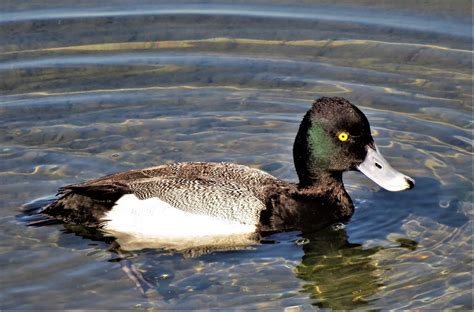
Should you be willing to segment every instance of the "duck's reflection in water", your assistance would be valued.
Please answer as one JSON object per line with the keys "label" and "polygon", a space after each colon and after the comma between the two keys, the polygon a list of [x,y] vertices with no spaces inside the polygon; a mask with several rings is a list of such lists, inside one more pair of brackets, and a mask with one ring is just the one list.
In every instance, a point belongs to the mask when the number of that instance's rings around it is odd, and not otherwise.
{"label": "duck's reflection in water", "polygon": [[[313,305],[323,308],[339,309],[362,308],[372,300],[377,299],[377,292],[383,285],[379,277],[385,269],[379,267],[376,258],[372,256],[384,248],[380,246],[367,248],[360,245],[350,243],[345,229],[341,226],[337,227],[333,226],[317,232],[301,234],[294,242],[295,250],[302,248],[304,253],[300,262],[292,270],[298,278],[305,281],[300,292],[308,293]],[[259,249],[263,244],[274,243],[280,243],[271,236],[265,237],[258,241],[256,237],[241,236],[216,238],[212,240],[192,241],[171,245],[167,242],[162,242],[154,240],[145,240],[115,232],[113,236],[105,236],[99,231],[78,226],[65,225],[67,231],[92,239],[106,240],[110,245],[112,260],[120,263],[122,269],[133,282],[142,294],[153,300],[157,299],[166,301],[176,299],[186,290],[171,283],[172,277],[163,274],[163,267],[167,265],[160,261],[182,263],[182,267],[197,266],[208,259],[207,255],[217,252],[228,253],[237,250],[241,252]],[[148,257],[136,259],[136,255],[144,253]],[[412,241],[409,248],[416,248],[416,243]],[[255,263],[256,272],[262,263]],[[135,263],[138,259],[139,270]],[[179,269],[175,267],[171,271]],[[204,283],[198,283],[203,287]],[[200,271],[196,270],[198,276]]]}
{"label": "duck's reflection in water", "polygon": [[379,270],[376,263],[371,256],[378,252],[382,247],[365,248],[358,244],[350,244],[345,229],[337,229],[329,228],[316,233],[303,235],[308,243],[303,245],[304,255],[301,262],[295,270],[297,276],[307,282],[302,290],[310,294],[310,298],[314,300],[313,304],[321,308],[344,309],[362,307],[368,303],[367,297],[373,296],[381,285],[378,278]]}

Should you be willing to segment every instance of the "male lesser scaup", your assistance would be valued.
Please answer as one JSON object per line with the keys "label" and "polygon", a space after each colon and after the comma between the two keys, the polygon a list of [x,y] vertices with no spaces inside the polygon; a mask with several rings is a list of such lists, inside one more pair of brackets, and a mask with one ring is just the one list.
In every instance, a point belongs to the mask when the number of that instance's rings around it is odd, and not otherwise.
{"label": "male lesser scaup", "polygon": [[294,162],[299,180],[298,184],[286,182],[260,170],[241,165],[226,163],[178,163],[113,174],[83,183],[66,186],[60,189],[57,199],[42,209],[41,215],[67,223],[72,223],[101,228],[106,231],[119,232],[146,238],[189,239],[213,236],[249,234],[289,230],[313,231],[339,221],[347,221],[354,212],[353,204],[343,185],[342,175],[344,171],[358,170],[387,190],[396,192],[414,187],[414,180],[393,169],[379,152],[372,137],[368,120],[360,110],[345,99],[324,97],[315,101],[302,120],[293,147]]}

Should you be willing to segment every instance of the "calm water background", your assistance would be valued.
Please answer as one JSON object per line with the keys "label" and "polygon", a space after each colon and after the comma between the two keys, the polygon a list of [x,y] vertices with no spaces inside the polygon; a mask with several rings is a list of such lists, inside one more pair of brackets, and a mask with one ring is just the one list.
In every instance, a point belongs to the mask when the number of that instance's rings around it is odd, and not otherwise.
{"label": "calm water background", "polygon": [[[271,309],[296,306],[307,308],[472,308],[473,221],[472,186],[472,5],[470,1],[301,1],[296,5],[289,1],[218,2],[100,1],[42,1],[0,1],[0,274],[0,308],[140,309],[153,308],[182,309],[217,308]],[[320,96],[344,96],[360,106],[371,122],[376,142],[393,166],[416,179],[417,187],[408,193],[387,193],[356,172],[345,175],[346,184],[356,204],[356,213],[346,228],[327,230],[304,238],[297,232],[283,233],[267,238],[272,244],[255,245],[243,250],[196,253],[181,253],[151,248],[118,252],[109,250],[111,242],[92,240],[78,230],[60,225],[28,229],[15,217],[23,203],[54,195],[58,187],[118,171],[176,161],[229,161],[261,168],[283,179],[296,180],[291,150],[298,124],[313,99]],[[137,288],[127,271],[141,279]]]}

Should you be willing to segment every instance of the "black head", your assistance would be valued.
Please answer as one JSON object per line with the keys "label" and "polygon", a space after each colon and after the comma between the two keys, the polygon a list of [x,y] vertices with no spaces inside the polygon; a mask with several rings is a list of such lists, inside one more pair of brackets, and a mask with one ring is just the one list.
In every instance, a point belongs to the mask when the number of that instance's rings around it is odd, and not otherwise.
{"label": "black head", "polygon": [[365,159],[368,146],[373,146],[373,141],[368,120],[358,108],[345,99],[336,97],[323,97],[316,100],[301,122],[294,144],[293,152],[295,165],[301,184],[310,184],[320,176],[322,172],[340,173],[350,170],[355,170]]}

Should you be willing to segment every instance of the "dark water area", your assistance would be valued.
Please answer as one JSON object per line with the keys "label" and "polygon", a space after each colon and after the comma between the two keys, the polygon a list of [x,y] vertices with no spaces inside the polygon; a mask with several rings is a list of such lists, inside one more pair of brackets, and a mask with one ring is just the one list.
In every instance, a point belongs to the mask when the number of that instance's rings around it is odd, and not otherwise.
{"label": "dark water area", "polygon": [[[310,310],[320,308],[345,309],[472,309],[473,249],[473,218],[472,3],[468,1],[336,1],[172,2],[150,1],[0,1],[0,250],[0,309],[259,309]],[[359,106],[370,120],[375,141],[391,165],[417,180],[415,190],[393,194],[381,189],[359,173],[345,173],[344,180],[357,209],[350,223],[302,237],[300,232],[277,233],[258,244],[227,250],[174,251],[157,248],[118,248],[112,239],[98,239],[92,231],[75,226],[28,227],[16,217],[22,204],[53,196],[59,187],[119,171],[178,161],[229,161],[262,169],[282,179],[297,181],[292,158],[292,145],[300,120],[314,99],[321,96],[343,96]]]}

